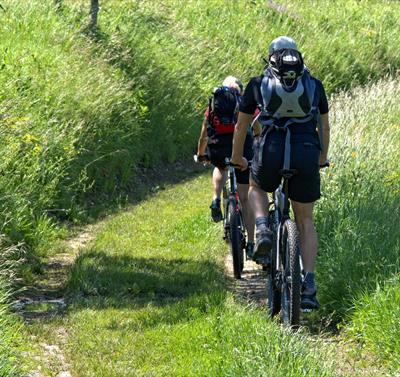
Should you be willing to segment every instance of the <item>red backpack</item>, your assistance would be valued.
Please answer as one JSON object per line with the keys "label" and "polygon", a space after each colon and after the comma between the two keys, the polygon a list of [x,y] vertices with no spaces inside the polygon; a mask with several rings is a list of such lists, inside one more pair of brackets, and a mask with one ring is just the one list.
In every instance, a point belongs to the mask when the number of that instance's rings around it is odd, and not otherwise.
{"label": "red backpack", "polygon": [[235,125],[237,121],[238,105],[238,92],[234,89],[222,86],[215,89],[209,100],[208,115],[208,124],[210,128],[212,128],[215,134],[226,134],[233,133]]}

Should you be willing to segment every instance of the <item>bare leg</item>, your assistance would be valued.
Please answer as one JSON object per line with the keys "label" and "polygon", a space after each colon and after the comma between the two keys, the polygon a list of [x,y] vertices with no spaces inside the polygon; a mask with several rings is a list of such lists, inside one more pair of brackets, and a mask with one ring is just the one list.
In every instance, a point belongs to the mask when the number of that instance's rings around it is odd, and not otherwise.
{"label": "bare leg", "polygon": [[249,185],[245,184],[238,184],[237,187],[243,211],[245,225],[247,231],[248,241],[254,242],[255,217],[254,216],[253,212],[248,199]]}
{"label": "bare leg", "polygon": [[300,241],[300,245],[302,253],[304,270],[306,272],[314,272],[317,253],[317,234],[314,226],[313,217],[313,211],[314,203],[302,203],[294,201],[291,201],[295,216],[296,223],[299,231]]}
{"label": "bare leg", "polygon": [[249,200],[250,200],[254,213],[256,225],[256,235],[255,250],[253,256],[253,260],[264,265],[269,264],[270,252],[272,245],[272,234],[268,227],[268,197],[267,193],[257,186],[253,180],[250,180]]}
{"label": "bare leg", "polygon": [[227,178],[227,169],[221,169],[217,167],[215,167],[213,171],[213,175],[212,179],[213,185],[213,200],[218,199],[220,199],[222,190]]}
{"label": "bare leg", "polygon": [[268,217],[268,196],[265,191],[258,187],[254,181],[250,179],[249,198],[250,203],[254,213],[254,218],[263,217]]}

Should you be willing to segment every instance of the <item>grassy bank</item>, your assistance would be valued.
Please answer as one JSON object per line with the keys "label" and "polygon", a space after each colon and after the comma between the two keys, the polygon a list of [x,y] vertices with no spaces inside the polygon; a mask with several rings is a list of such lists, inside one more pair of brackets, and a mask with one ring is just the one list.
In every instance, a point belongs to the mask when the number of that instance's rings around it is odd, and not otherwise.
{"label": "grassy bank", "polygon": [[400,90],[397,80],[391,81],[384,80],[366,88],[360,88],[349,94],[342,94],[334,99],[332,113],[333,118],[331,155],[334,166],[324,174],[323,185],[324,197],[318,205],[317,222],[321,245],[319,259],[318,277],[321,282],[320,295],[324,312],[345,323],[355,321],[350,326],[354,335],[380,358],[385,360],[394,368],[398,368],[397,358],[400,353],[398,342],[391,342],[399,333],[395,304],[398,300],[395,291],[398,281],[400,246],[399,239],[400,203],[400,173],[399,164],[400,128],[398,122],[400,114],[400,107],[397,100]]}
{"label": "grassy bank", "polygon": [[[0,190],[3,199],[0,208],[1,231],[8,235],[12,242],[23,241],[37,249],[55,234],[55,220],[81,221],[87,219],[89,208],[101,207],[113,200],[125,200],[142,168],[155,165],[161,161],[173,162],[194,149],[200,116],[211,88],[230,72],[246,79],[260,72],[268,41],[282,33],[294,36],[305,53],[307,63],[315,74],[323,79],[329,92],[352,86],[394,71],[398,68],[397,37],[392,35],[390,20],[396,19],[400,11],[400,5],[392,2],[341,2],[338,7],[322,1],[311,9],[308,3],[294,7],[295,2],[286,2],[284,8],[269,6],[264,2],[187,1],[183,4],[174,0],[155,5],[154,1],[109,1],[104,4],[100,14],[99,29],[93,33],[87,33],[87,1],[64,1],[59,11],[52,2],[45,3],[35,0],[16,2],[6,0],[1,3],[5,10],[0,11],[2,64],[0,72],[1,171]],[[330,12],[330,19],[322,15],[327,6]]]}

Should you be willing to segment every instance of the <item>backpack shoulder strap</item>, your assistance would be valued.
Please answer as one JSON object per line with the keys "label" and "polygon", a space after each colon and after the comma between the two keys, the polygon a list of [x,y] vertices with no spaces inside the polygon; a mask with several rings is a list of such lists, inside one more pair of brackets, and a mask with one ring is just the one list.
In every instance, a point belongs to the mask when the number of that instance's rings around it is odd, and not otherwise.
{"label": "backpack shoulder strap", "polygon": [[266,113],[267,107],[271,99],[273,88],[273,78],[269,71],[268,67],[264,72],[264,76],[261,83],[261,92],[263,103],[263,109]]}
{"label": "backpack shoulder strap", "polygon": [[316,85],[315,81],[311,76],[308,69],[305,69],[303,75],[301,79],[302,81],[308,97],[310,105],[312,106],[312,111],[314,111],[315,107],[318,103],[318,98],[316,91]]}
{"label": "backpack shoulder strap", "polygon": [[211,96],[209,97],[208,114],[208,123],[211,127],[212,125],[212,116],[213,100],[213,96]]}
{"label": "backpack shoulder strap", "polygon": [[315,78],[311,76],[310,72],[306,66],[303,76],[302,81],[303,79],[303,84],[307,92],[310,103],[312,107],[311,110],[312,119],[314,120],[318,134],[321,151],[323,148],[323,130],[321,120],[321,116],[319,110],[319,93],[317,89],[317,86]]}

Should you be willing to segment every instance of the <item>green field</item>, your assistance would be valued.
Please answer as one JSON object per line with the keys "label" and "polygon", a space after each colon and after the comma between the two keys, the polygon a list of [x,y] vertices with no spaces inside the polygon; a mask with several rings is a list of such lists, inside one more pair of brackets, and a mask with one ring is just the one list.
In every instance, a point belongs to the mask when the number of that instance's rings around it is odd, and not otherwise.
{"label": "green field", "polygon": [[[264,375],[274,371],[279,375],[336,375],[340,369],[340,351],[304,331],[293,335],[266,319],[265,312],[230,293],[222,265],[226,248],[220,239],[220,229],[208,222],[209,175],[188,180],[117,214],[122,206],[139,200],[137,188],[165,169],[159,168],[189,159],[195,148],[202,116],[211,89],[230,73],[245,81],[261,72],[269,41],[281,34],[294,36],[312,73],[323,80],[331,101],[332,143],[332,168],[323,173],[323,199],[318,203],[316,217],[320,243],[317,278],[322,309],[310,326],[331,321],[332,327],[340,330],[340,337],[366,352],[359,361],[355,355],[350,374],[374,374],[375,365],[380,362],[389,374],[399,370],[400,330],[398,323],[400,168],[399,86],[397,72],[400,67],[398,22],[400,3],[391,1],[286,1],[168,0],[164,1],[102,0],[98,30],[87,30],[89,0],[63,0],[60,9],[53,2],[1,0],[0,27],[0,149],[3,157],[0,163],[0,217],[3,250],[18,243],[19,255],[0,259],[8,271],[8,260],[24,258],[25,263],[11,267],[31,286],[44,271],[41,260],[60,251],[59,238],[68,235],[70,226],[94,221],[111,212],[116,214],[101,227],[92,246],[82,252],[69,272],[68,288],[70,303],[66,316],[25,326],[17,325],[14,317],[0,315],[0,375],[12,375],[15,365],[30,369],[41,342],[58,342],[50,332],[60,327],[68,329],[68,341],[59,344],[77,375],[186,375],[188,369],[194,375]],[[16,362],[14,349],[21,348],[20,334],[36,336],[31,342],[22,342],[27,350],[22,363]],[[57,368],[56,362],[46,366],[45,357],[41,362],[50,376]],[[0,293],[0,302],[8,303],[7,294]],[[0,312],[8,313],[7,304],[2,306]],[[0,292],[10,290],[8,282]]]}

